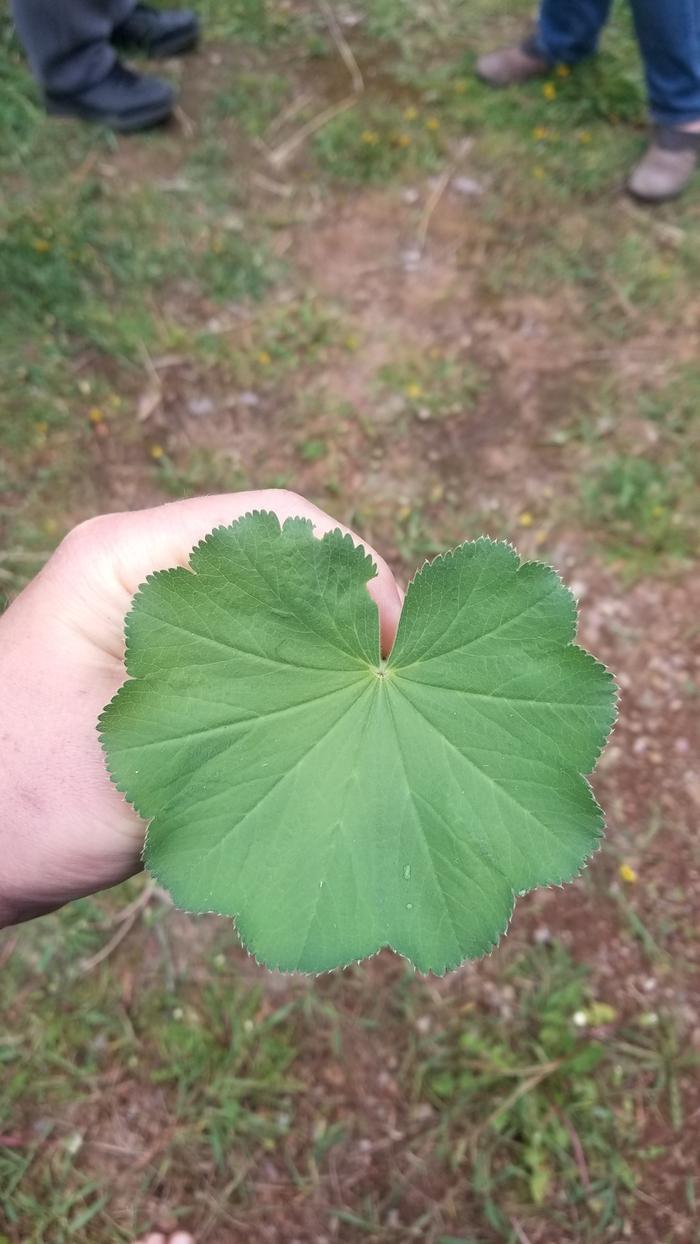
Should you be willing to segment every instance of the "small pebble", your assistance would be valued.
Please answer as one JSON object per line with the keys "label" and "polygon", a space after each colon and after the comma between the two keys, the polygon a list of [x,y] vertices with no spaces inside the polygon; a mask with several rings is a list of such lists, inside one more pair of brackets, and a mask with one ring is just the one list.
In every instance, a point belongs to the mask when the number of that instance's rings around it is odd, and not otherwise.
{"label": "small pebble", "polygon": [[208,416],[214,412],[215,406],[214,401],[206,396],[201,398],[194,398],[189,401],[187,406],[188,412],[191,416],[199,418]]}
{"label": "small pebble", "polygon": [[459,194],[465,197],[477,197],[483,194],[484,188],[481,182],[474,178],[467,176],[460,176],[454,178],[451,183],[451,188]]}
{"label": "small pebble", "polygon": [[404,270],[408,272],[415,271],[420,267],[422,258],[422,251],[418,248],[414,247],[405,249],[401,254],[401,262]]}

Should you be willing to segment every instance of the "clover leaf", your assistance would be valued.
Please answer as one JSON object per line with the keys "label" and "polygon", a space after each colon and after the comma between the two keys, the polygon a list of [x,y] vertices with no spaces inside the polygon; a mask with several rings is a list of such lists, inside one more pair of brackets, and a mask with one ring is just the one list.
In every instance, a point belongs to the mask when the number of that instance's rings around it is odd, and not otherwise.
{"label": "clover leaf", "polygon": [[366,590],[375,568],[363,549],[336,530],[317,540],[308,521],[256,512],[210,534],[191,553],[190,566],[154,573],[139,590],[126,623],[128,679],[99,720],[112,779],[148,824],[144,863],[182,908],[234,916],[241,940],[260,961],[283,970],[323,971],[392,947],[423,971],[442,972],[492,948],[509,923],[515,896],[536,887],[571,880],[600,841],[604,817],[586,781],[614,721],[616,694],[612,676],[575,642],[576,602],[551,567],[521,561],[511,546],[484,538],[464,544],[421,568],[409,586],[390,658],[380,657],[377,608]]}

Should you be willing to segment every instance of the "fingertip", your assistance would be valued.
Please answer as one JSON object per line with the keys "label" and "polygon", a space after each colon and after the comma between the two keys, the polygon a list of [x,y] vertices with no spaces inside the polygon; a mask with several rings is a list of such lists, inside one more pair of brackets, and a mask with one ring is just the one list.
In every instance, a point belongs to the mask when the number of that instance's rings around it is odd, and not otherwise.
{"label": "fingertip", "polygon": [[401,590],[396,583],[390,570],[385,565],[378,568],[377,577],[368,584],[369,591],[378,608],[380,629],[380,644],[382,657],[386,658],[390,654],[395,638],[401,613],[403,600]]}
{"label": "fingertip", "polygon": [[380,640],[382,656],[387,659],[390,654],[394,644],[401,614],[401,603],[398,597],[380,616]]}

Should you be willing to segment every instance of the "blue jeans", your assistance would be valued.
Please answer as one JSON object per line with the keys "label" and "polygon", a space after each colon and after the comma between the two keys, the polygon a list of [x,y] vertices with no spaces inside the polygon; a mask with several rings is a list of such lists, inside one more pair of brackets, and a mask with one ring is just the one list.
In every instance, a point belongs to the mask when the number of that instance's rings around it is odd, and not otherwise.
{"label": "blue jeans", "polygon": [[[636,32],[643,58],[651,113],[654,120],[664,125],[677,126],[700,119],[700,0],[631,0]],[[554,63],[572,64],[594,52],[602,29],[610,12],[612,0],[542,0],[535,43],[541,54]]]}

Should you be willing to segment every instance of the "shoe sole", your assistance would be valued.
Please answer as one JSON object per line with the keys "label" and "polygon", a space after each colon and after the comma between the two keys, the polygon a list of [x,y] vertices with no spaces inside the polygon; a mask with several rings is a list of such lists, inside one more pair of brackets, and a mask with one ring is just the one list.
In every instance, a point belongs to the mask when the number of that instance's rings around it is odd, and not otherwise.
{"label": "shoe sole", "polygon": [[642,205],[650,206],[661,205],[665,203],[671,202],[681,197],[685,193],[689,183],[673,191],[660,196],[650,196],[640,193],[634,189],[627,183],[624,188],[629,198]]}
{"label": "shoe sole", "polygon": [[101,125],[121,133],[137,132],[158,126],[168,120],[172,115],[175,105],[173,101],[136,112],[126,117],[119,114],[106,114],[86,106],[49,98],[45,103],[47,114],[59,117],[72,118]]}
{"label": "shoe sole", "polygon": [[624,183],[624,189],[627,196],[636,202],[643,205],[650,206],[661,205],[668,202],[672,202],[680,197],[688,190],[697,174],[698,169],[690,175],[687,181],[678,187],[661,195],[646,195],[638,190],[628,181]]}
{"label": "shoe sole", "polygon": [[126,51],[142,52],[148,59],[166,59],[187,53],[196,49],[200,38],[200,30],[190,31],[190,32],[172,36],[154,45],[143,45],[119,41],[115,41],[116,46]]}

